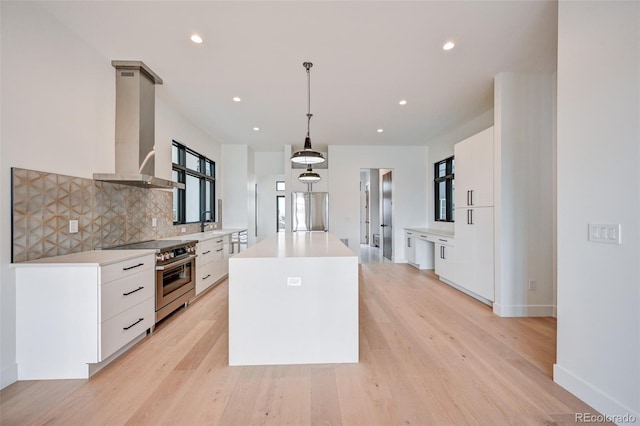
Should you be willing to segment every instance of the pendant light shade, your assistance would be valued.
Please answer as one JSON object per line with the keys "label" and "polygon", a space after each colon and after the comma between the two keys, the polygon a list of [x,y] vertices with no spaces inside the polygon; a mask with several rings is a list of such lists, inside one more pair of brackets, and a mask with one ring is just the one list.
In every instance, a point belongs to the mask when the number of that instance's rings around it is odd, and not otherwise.
{"label": "pendant light shade", "polygon": [[300,174],[298,178],[300,182],[305,183],[315,183],[320,181],[321,179],[320,175],[312,170],[311,165],[308,165],[307,170],[301,174]]}
{"label": "pendant light shade", "polygon": [[[310,62],[304,62],[303,65],[306,70],[307,75],[308,97],[307,127],[307,133],[305,138],[304,149],[293,154],[291,160],[293,163],[309,165],[323,163],[325,159],[322,153],[312,149],[310,135],[310,122],[312,115],[310,112],[310,68],[314,65]],[[309,168],[306,173],[301,174],[299,179],[301,179],[303,175],[310,172]]]}

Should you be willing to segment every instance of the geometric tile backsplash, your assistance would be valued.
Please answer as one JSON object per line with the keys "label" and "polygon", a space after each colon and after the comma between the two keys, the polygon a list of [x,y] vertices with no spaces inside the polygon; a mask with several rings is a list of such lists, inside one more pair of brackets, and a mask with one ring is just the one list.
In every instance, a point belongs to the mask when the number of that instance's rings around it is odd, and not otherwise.
{"label": "geometric tile backsplash", "polygon": [[[188,233],[198,232],[198,224],[173,226],[173,191],[155,190],[56,174],[16,168],[12,168],[12,262],[20,262],[54,256],[179,235],[181,227],[186,227]],[[78,233],[69,233],[69,223],[71,219],[79,220]],[[152,218],[156,218],[157,226],[152,228]]]}

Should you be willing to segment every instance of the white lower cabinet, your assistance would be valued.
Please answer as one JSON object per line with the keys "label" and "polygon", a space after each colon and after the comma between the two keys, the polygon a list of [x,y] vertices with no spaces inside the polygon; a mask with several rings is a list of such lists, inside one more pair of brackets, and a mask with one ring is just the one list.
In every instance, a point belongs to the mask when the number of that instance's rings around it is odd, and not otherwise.
{"label": "white lower cabinet", "polygon": [[196,274],[197,278],[196,285],[196,296],[213,285],[228,274],[228,265],[229,235],[225,235],[202,241],[197,243],[197,250],[198,256],[196,259]]}
{"label": "white lower cabinet", "polygon": [[456,280],[457,284],[489,301],[494,301],[494,234],[493,207],[479,207],[477,208],[462,208],[456,209],[456,247],[460,273]]}
{"label": "white lower cabinet", "polygon": [[404,246],[405,253],[405,257],[408,263],[415,265],[415,239],[413,235],[413,232],[405,231],[405,248]]}
{"label": "white lower cabinet", "polygon": [[[81,253],[22,264],[15,264],[16,276],[16,354],[19,380],[87,378],[143,336],[155,325],[155,255],[148,252],[137,257],[129,250],[120,256],[114,251]],[[111,261],[119,256],[127,260]]]}
{"label": "white lower cabinet", "polygon": [[439,277],[455,283],[458,276],[458,269],[456,253],[456,247],[455,249],[453,238],[438,238],[439,241],[434,242],[434,271]]}

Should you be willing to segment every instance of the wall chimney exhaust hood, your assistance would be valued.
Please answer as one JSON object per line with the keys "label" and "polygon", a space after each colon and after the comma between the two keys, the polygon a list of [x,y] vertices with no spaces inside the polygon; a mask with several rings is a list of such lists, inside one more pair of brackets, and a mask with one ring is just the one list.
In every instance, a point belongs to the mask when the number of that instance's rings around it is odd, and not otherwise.
{"label": "wall chimney exhaust hood", "polygon": [[149,188],[171,189],[176,188],[184,189],[186,185],[165,179],[155,177],[155,148],[154,143],[155,121],[155,84],[162,84],[162,79],[141,61],[119,61],[113,60],[112,65],[116,70],[116,112],[115,135],[115,173],[97,173],[93,176],[95,180]]}

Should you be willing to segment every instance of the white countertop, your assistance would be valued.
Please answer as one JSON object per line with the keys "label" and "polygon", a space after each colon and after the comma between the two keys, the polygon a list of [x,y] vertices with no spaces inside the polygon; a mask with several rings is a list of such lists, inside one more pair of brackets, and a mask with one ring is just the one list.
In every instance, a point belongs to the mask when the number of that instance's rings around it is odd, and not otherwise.
{"label": "white countertop", "polygon": [[305,257],[358,257],[335,236],[327,232],[279,232],[242,252],[234,256],[232,259],[247,258],[282,258]]}
{"label": "white countertop", "polygon": [[103,266],[155,253],[155,250],[149,249],[147,250],[95,250],[76,253],[39,259],[18,263],[14,263],[13,266],[18,267],[27,267],[50,266],[58,265],[63,266]]}
{"label": "white countertop", "polygon": [[419,233],[426,234],[430,234],[448,237],[450,238],[454,238],[455,236],[454,232],[440,230],[428,228],[403,228],[407,231],[413,231]]}
{"label": "white countertop", "polygon": [[178,241],[183,240],[191,240],[204,241],[212,239],[217,237],[224,236],[248,230],[245,228],[224,228],[222,229],[210,230],[208,231],[189,234],[175,236],[171,237],[163,238],[163,240],[174,240]]}

